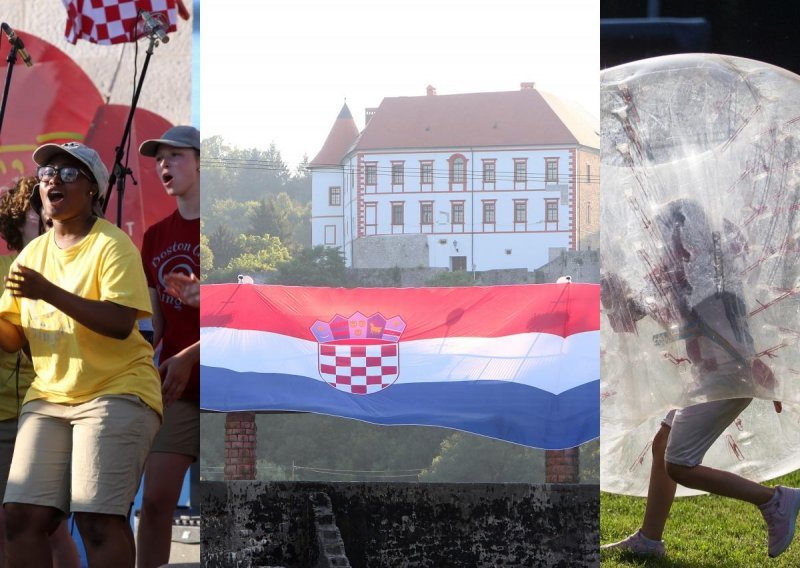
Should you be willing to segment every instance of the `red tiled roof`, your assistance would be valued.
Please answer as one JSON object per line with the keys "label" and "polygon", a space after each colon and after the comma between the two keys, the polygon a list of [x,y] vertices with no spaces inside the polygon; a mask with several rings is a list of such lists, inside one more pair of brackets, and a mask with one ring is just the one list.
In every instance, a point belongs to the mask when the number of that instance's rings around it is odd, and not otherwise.
{"label": "red tiled roof", "polygon": [[519,91],[385,98],[363,132],[355,150],[370,150],[404,148],[479,147],[528,145],[580,144],[599,149],[598,125],[586,120],[560,100],[549,95],[545,98],[537,90],[527,89]]}
{"label": "red tiled roof", "polygon": [[320,167],[328,165],[338,165],[358,136],[358,129],[348,107],[345,102],[322,148],[309,165],[312,167]]}

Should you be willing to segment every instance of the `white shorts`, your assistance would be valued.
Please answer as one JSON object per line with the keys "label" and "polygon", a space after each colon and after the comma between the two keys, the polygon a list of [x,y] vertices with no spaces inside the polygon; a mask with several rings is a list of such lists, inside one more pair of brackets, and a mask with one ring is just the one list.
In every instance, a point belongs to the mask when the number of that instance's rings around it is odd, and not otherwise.
{"label": "white shorts", "polygon": [[694,405],[676,411],[672,409],[661,423],[671,428],[665,455],[666,462],[687,467],[694,467],[701,463],[707,451],[725,430],[751,402],[752,398],[739,398],[715,401]]}

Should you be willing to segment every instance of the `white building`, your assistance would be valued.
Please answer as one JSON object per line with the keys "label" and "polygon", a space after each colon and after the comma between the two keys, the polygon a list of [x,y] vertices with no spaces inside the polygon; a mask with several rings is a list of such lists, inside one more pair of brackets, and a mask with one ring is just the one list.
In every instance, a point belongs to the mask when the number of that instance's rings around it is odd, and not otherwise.
{"label": "white building", "polygon": [[483,270],[507,268],[537,268],[564,250],[575,250],[594,245],[599,225],[599,142],[597,124],[581,118],[558,99],[535,90],[532,83],[523,83],[521,91],[448,95],[439,95],[429,86],[427,96],[386,98],[377,109],[367,109],[366,127],[360,134],[345,104],[319,154],[312,160],[312,244],[341,247],[349,266],[372,268],[409,267],[447,267],[453,270]]}

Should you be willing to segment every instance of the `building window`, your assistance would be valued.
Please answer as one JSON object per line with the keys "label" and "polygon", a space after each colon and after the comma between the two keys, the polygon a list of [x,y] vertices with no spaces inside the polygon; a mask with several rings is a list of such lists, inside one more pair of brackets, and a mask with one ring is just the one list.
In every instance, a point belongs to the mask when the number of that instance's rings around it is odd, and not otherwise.
{"label": "building window", "polygon": [[425,202],[420,202],[420,221],[422,225],[433,225],[433,201],[427,201]]}
{"label": "building window", "polygon": [[545,183],[558,183],[559,179],[558,174],[558,158],[545,158]]}
{"label": "building window", "polygon": [[457,157],[453,162],[453,183],[465,183],[465,162],[464,158]]}
{"label": "building window", "polygon": [[377,186],[377,162],[365,163],[365,186]]}
{"label": "building window", "polygon": [[373,235],[377,234],[377,203],[373,202],[365,202],[365,235]]}
{"label": "building window", "polygon": [[404,182],[404,162],[392,162],[392,186],[402,186]]}
{"label": "building window", "polygon": [[341,187],[335,186],[331,186],[333,187],[329,187],[329,206],[341,206]]}
{"label": "building window", "polygon": [[527,224],[527,200],[514,200],[514,224]]}
{"label": "building window", "polygon": [[546,200],[546,222],[558,222],[558,202],[555,200]]}
{"label": "building window", "polygon": [[558,205],[559,207],[558,199],[545,199],[545,230],[558,230]]}
{"label": "building window", "polygon": [[483,160],[483,184],[494,184],[496,180],[496,160]]}
{"label": "building window", "polygon": [[464,225],[464,201],[452,201],[451,204],[451,221],[453,225]]}
{"label": "building window", "polygon": [[522,183],[526,182],[527,178],[527,159],[514,159],[514,183]]}
{"label": "building window", "polygon": [[433,161],[420,161],[420,184],[433,185]]}
{"label": "building window", "polygon": [[483,224],[494,224],[496,221],[496,201],[483,201]]}
{"label": "building window", "polygon": [[466,185],[466,159],[463,155],[457,154],[450,157],[450,190],[454,190],[454,186],[458,185],[462,187],[456,189],[464,190]]}
{"label": "building window", "polygon": [[587,183],[591,183],[591,164],[587,163],[586,166],[586,181]]}
{"label": "building window", "polygon": [[402,226],[404,223],[404,202],[392,202],[391,207],[391,224],[394,226]]}
{"label": "building window", "polygon": [[335,225],[326,225],[324,228],[324,245],[336,245],[336,229]]}

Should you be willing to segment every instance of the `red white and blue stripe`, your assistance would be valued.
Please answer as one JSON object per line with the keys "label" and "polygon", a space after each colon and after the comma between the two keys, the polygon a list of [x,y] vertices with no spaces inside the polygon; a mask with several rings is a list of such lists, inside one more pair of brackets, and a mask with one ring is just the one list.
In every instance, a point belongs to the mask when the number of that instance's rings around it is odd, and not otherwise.
{"label": "red white and blue stripe", "polygon": [[451,428],[534,447],[553,449],[573,447],[599,436],[599,287],[573,283],[492,287],[340,289],[249,285],[208,285],[201,288],[201,407],[212,411],[299,411],[346,417],[384,425],[425,425]]}

